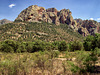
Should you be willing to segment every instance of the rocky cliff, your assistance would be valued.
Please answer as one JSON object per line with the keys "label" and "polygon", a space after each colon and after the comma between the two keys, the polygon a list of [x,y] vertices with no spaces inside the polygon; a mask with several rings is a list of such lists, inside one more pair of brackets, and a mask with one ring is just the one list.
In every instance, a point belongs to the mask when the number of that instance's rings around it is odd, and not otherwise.
{"label": "rocky cliff", "polygon": [[23,21],[34,22],[38,22],[43,21],[44,22],[53,23],[57,25],[61,24],[60,23],[64,24],[68,24],[72,29],[77,30],[78,30],[76,26],[77,24],[75,20],[73,18],[71,14],[72,14],[70,10],[68,9],[63,9],[59,11],[55,8],[53,8],[45,9],[44,7],[40,7],[36,5],[31,5],[33,6],[30,6],[21,12],[15,20],[16,21]]}
{"label": "rocky cliff", "polygon": [[94,35],[96,33],[100,33],[100,23],[96,22],[98,21],[91,20],[87,20],[75,19],[75,20],[77,23],[78,32],[84,36],[90,35]]}
{"label": "rocky cliff", "polygon": [[86,20],[76,19],[74,20],[71,14],[72,14],[70,10],[68,9],[63,9],[59,11],[55,8],[51,8],[45,9],[44,7],[40,7],[36,5],[31,5],[33,6],[30,6],[21,12],[15,20],[16,21],[20,22],[24,21],[31,22],[39,22],[43,21],[44,22],[53,23],[57,25],[60,25],[61,23],[63,24],[67,24],[72,30],[73,28],[73,30],[78,32],[84,36],[90,35],[94,35],[95,33],[99,33],[100,31],[100,23],[97,22],[92,20]]}

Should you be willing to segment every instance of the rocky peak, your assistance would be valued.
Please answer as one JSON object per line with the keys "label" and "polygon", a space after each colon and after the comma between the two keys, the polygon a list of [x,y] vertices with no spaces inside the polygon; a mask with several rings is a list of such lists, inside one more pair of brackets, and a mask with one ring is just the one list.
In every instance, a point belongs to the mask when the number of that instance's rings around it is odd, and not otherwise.
{"label": "rocky peak", "polygon": [[68,9],[63,9],[59,11],[62,13],[64,13],[70,15],[72,14],[70,10]]}
{"label": "rocky peak", "polygon": [[68,9],[63,9],[59,11],[55,8],[51,8],[45,9],[44,7],[40,7],[36,5],[31,5],[33,6],[30,6],[21,12],[15,20],[16,21],[23,21],[34,22],[38,22],[42,21],[50,23],[55,23],[53,24],[59,25],[61,23],[65,24],[65,23],[70,25],[74,25],[72,26],[70,27],[74,28],[76,27],[72,27],[77,24],[76,23],[72,16],[71,15],[71,11]]}
{"label": "rocky peak", "polygon": [[57,12],[59,11],[55,8],[50,8],[46,9],[46,12]]}
{"label": "rocky peak", "polygon": [[75,31],[77,31],[84,36],[90,35],[94,35],[96,33],[100,33],[100,23],[97,22],[93,20],[88,20],[76,19],[74,20],[72,16],[72,12],[68,9],[63,9],[59,11],[55,8],[51,8],[45,9],[44,7],[36,6],[38,5],[34,5],[30,6],[21,12],[15,20],[16,21],[20,21],[35,22],[39,22],[43,21],[44,22],[53,23],[57,25],[59,25],[61,24],[59,23],[66,24]]}

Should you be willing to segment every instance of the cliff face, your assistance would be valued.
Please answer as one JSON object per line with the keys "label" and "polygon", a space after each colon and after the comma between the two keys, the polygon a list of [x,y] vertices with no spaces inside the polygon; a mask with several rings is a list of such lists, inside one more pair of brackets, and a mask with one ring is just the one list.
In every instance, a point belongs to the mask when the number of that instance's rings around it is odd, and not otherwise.
{"label": "cliff face", "polygon": [[55,8],[52,8],[46,9],[42,7],[40,7],[36,5],[31,5],[33,6],[30,6],[21,12],[15,20],[16,21],[21,21],[34,22],[38,22],[43,21],[44,22],[53,23],[57,25],[61,24],[59,23],[65,24],[65,23],[69,25],[72,29],[77,30],[76,24],[77,25],[75,20],[73,18],[71,14],[72,14],[70,10],[68,9],[63,9],[59,11]]}
{"label": "cliff face", "polygon": [[94,35],[96,33],[100,33],[100,23],[97,22],[93,20],[87,20],[75,19],[77,23],[78,32],[84,36],[90,35]]}

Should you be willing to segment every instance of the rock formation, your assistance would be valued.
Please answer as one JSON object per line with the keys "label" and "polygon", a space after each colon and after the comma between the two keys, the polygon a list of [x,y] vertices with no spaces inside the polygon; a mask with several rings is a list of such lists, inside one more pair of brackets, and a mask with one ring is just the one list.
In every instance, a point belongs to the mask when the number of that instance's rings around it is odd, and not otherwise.
{"label": "rock formation", "polygon": [[20,22],[24,21],[31,22],[39,22],[43,21],[44,22],[53,23],[57,25],[60,25],[62,22],[62,24],[66,24],[72,29],[75,31],[77,31],[84,36],[90,35],[94,35],[95,33],[99,33],[100,31],[100,23],[97,22],[92,20],[86,20],[76,19],[74,20],[71,14],[72,14],[70,10],[68,9],[63,9],[59,11],[55,8],[51,8],[45,9],[44,7],[40,7],[36,5],[31,5],[33,6],[30,6],[21,12],[15,20],[16,21]]}
{"label": "rock formation", "polygon": [[95,33],[99,33],[100,31],[100,23],[96,22],[98,21],[91,20],[87,20],[75,19],[77,23],[78,32],[84,36],[90,35],[94,35]]}
{"label": "rock formation", "polygon": [[55,8],[52,8],[46,9],[42,7],[40,7],[36,5],[31,5],[33,6],[30,6],[21,12],[15,20],[16,21],[21,21],[34,22],[38,22],[42,21],[50,23],[55,23],[53,24],[59,25],[60,23],[65,24],[65,23],[72,26],[70,26],[73,30],[73,27],[76,31],[77,30],[76,25],[77,25],[75,20],[73,18],[71,14],[72,14],[70,10],[68,9],[63,9],[59,11]]}

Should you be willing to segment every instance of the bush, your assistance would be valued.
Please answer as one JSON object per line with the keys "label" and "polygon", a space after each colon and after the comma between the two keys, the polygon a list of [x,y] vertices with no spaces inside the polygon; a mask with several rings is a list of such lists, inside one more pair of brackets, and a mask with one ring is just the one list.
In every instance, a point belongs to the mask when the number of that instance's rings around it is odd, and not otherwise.
{"label": "bush", "polygon": [[1,42],[0,50],[4,52],[15,52],[17,48],[17,46],[16,41],[10,40],[6,40],[3,42]]}
{"label": "bush", "polygon": [[44,51],[46,47],[46,46],[45,42],[39,41],[36,41],[34,44],[32,53],[33,52],[40,51]]}
{"label": "bush", "polygon": [[26,47],[27,46],[23,43],[20,43],[18,46],[18,50],[17,48],[16,52],[27,52]]}
{"label": "bush", "polygon": [[71,71],[74,73],[78,72],[78,71],[81,69],[72,62],[71,61],[67,61],[68,65],[69,66]]}
{"label": "bush", "polygon": [[90,35],[86,37],[86,39],[84,41],[84,47],[86,51],[90,51],[92,48],[93,50],[97,47],[100,48],[100,34],[95,34],[95,36]]}
{"label": "bush", "polygon": [[95,66],[97,59],[98,61],[98,55],[97,57],[98,53],[97,55],[98,48],[93,49],[95,50],[91,50],[91,54],[90,52],[89,56],[86,57],[86,59],[83,64],[85,65],[85,69],[89,72],[91,72],[95,71]]}
{"label": "bush", "polygon": [[33,48],[34,44],[33,42],[27,42],[26,44],[26,48],[27,52],[32,53],[33,52]]}
{"label": "bush", "polygon": [[95,34],[95,37],[96,41],[95,39],[96,45],[96,47],[100,48],[100,34]]}
{"label": "bush", "polygon": [[91,51],[91,49],[94,49],[96,44],[95,43],[96,41],[94,36],[89,35],[89,37],[88,35],[84,41],[83,46],[84,44],[84,49],[87,51]]}
{"label": "bush", "polygon": [[15,52],[14,51],[13,47],[12,47],[7,44],[3,43],[1,46],[0,51],[4,52],[8,52],[6,53],[10,52],[13,53],[11,52]]}
{"label": "bush", "polygon": [[70,51],[81,50],[83,49],[83,43],[78,41],[75,41],[70,44],[70,49],[69,47]]}
{"label": "bush", "polygon": [[59,41],[55,41],[51,44],[53,45],[55,50],[59,50],[58,49],[60,42]]}
{"label": "bush", "polygon": [[65,41],[64,41],[60,42],[60,43],[58,47],[58,50],[61,51],[66,51],[67,49],[67,45]]}

